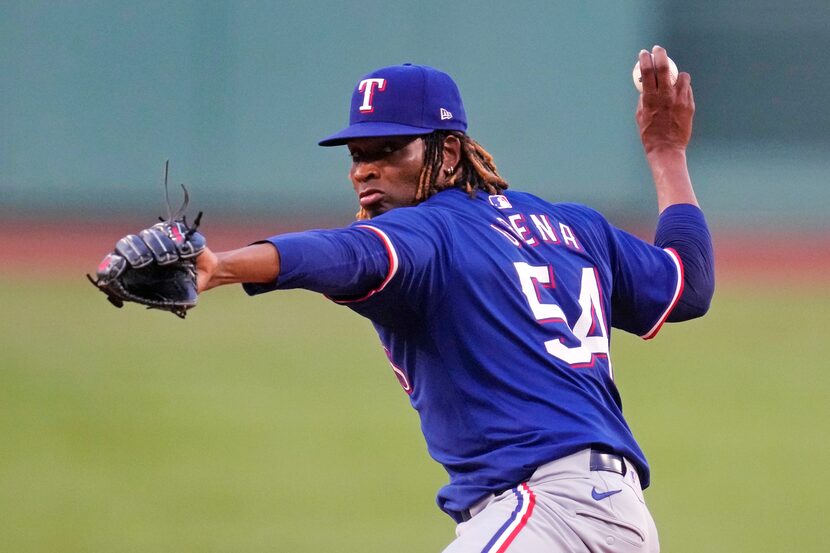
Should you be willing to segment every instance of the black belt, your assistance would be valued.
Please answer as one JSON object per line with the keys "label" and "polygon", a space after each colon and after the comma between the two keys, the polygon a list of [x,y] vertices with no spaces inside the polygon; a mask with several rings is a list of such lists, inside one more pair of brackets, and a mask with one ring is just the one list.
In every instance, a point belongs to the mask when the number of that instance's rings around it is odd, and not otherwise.
{"label": "black belt", "polygon": [[[590,471],[602,471],[613,472],[624,476],[627,472],[627,468],[624,457],[620,455],[601,451],[595,449],[591,449],[589,467]],[[460,517],[462,522],[466,522],[472,518],[468,508],[460,512]],[[493,495],[500,495],[498,493]]]}
{"label": "black belt", "polygon": [[599,451],[592,448],[590,455],[590,471],[604,471],[613,472],[624,476],[628,472],[624,458],[620,455]]}

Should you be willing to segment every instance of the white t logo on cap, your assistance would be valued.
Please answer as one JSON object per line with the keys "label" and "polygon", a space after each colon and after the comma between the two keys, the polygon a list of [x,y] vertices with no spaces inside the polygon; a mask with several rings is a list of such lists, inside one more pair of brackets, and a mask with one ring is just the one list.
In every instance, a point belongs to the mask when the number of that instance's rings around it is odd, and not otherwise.
{"label": "white t logo on cap", "polygon": [[371,113],[374,109],[372,103],[373,95],[376,89],[379,91],[385,90],[386,84],[386,80],[382,78],[371,78],[360,81],[358,88],[358,92],[363,92],[363,102],[359,109],[360,112],[365,113]]}

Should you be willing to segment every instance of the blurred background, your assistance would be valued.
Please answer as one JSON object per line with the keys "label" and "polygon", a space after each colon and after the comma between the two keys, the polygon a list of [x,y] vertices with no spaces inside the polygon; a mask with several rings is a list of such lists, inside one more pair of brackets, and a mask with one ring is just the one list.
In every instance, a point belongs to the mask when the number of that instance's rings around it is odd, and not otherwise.
{"label": "blurred background", "polygon": [[203,229],[214,249],[240,246],[274,232],[349,223],[356,209],[345,148],[320,149],[315,142],[347,124],[350,90],[361,76],[377,67],[407,62],[431,65],[451,73],[461,89],[470,123],[469,133],[489,150],[511,186],[556,201],[587,202],[624,227],[649,237],[656,217],[655,195],[633,118],[637,97],[630,75],[639,50],[659,43],[691,78],[698,107],[689,163],[698,196],[712,226],[718,257],[718,293],[707,318],[667,329],[651,344],[617,334],[615,362],[627,416],[654,467],[653,487],[646,492],[666,551],[825,551],[823,501],[830,489],[822,468],[830,462],[828,356],[830,240],[830,101],[830,4],[821,0],[770,1],[483,2],[183,1],[1,1],[0,12],[0,437],[0,551],[438,551],[453,538],[453,524],[432,503],[447,475],[427,457],[415,414],[394,379],[368,322],[309,293],[295,292],[248,300],[239,289],[216,290],[184,321],[131,306],[116,312],[83,279],[120,236],[148,225],[163,213],[163,161],[171,160],[171,183],[189,186],[192,212],[206,211]]}

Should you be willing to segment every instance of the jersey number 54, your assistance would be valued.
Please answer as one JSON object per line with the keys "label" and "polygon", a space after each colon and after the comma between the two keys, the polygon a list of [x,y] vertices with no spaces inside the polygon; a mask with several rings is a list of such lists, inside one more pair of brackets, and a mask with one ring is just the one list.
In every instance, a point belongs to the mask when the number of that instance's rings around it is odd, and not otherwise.
{"label": "jersey number 54", "polygon": [[544,345],[548,353],[576,368],[582,366],[591,366],[595,356],[609,357],[609,340],[601,306],[601,298],[596,271],[592,268],[582,268],[581,284],[578,302],[582,312],[572,327],[562,309],[557,303],[542,303],[537,286],[548,288],[556,287],[552,267],[546,266],[534,266],[524,262],[516,262],[514,265],[518,275],[522,291],[527,300],[533,315],[539,324],[552,323],[562,323],[573,337],[578,346],[567,346],[561,338],[545,341]]}

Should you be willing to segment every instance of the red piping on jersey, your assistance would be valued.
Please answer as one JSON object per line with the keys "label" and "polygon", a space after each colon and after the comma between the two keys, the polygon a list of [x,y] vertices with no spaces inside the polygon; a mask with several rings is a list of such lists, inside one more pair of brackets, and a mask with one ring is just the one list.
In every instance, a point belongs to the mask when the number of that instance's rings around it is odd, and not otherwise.
{"label": "red piping on jersey", "polygon": [[682,295],[684,284],[684,270],[682,261],[679,255],[673,248],[666,248],[665,250],[670,256],[674,262],[678,272],[678,282],[673,299],[666,310],[649,332],[641,336],[645,340],[653,338],[658,332],[676,305]]}
{"label": "red piping on jersey", "polygon": [[374,232],[382,241],[386,250],[389,261],[389,268],[385,278],[378,287],[371,290],[363,296],[355,299],[340,300],[331,298],[334,302],[341,304],[354,303],[364,301],[384,289],[395,275],[398,269],[398,256],[390,239],[386,233],[377,228],[366,225],[360,225],[355,228],[362,228]]}

